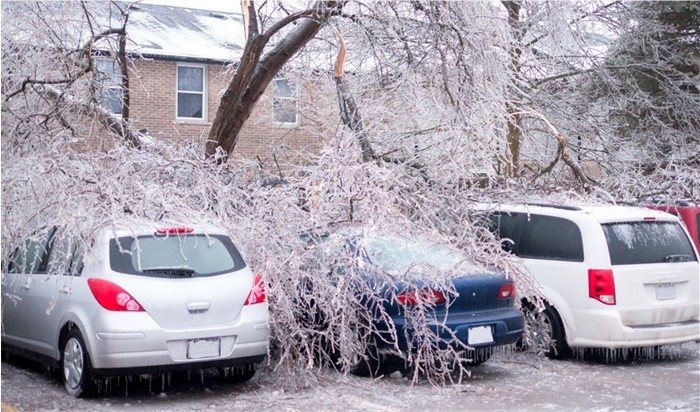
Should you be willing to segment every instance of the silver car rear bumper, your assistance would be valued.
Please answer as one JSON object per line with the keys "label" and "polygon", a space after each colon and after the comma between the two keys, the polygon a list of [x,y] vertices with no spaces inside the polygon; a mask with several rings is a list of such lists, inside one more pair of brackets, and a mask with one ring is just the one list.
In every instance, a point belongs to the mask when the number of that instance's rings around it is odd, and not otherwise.
{"label": "silver car rear bumper", "polygon": [[[168,330],[162,328],[145,312],[120,314],[121,322],[116,324],[103,317],[101,324],[95,325],[92,333],[87,333],[86,340],[93,368],[107,370],[145,368],[155,371],[161,366],[163,370],[174,369],[187,369],[188,365],[208,364],[208,367],[229,366],[263,360],[268,351],[269,329],[267,319],[267,303],[245,307],[238,318],[229,325],[214,327],[191,327],[186,329]],[[128,323],[124,324],[124,315],[128,316]]]}

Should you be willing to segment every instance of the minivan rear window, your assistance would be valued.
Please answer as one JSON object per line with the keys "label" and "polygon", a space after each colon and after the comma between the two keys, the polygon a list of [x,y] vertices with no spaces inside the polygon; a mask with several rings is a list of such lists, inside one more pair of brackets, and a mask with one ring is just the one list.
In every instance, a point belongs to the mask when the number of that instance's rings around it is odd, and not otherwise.
{"label": "minivan rear window", "polygon": [[612,265],[628,265],[633,264],[666,263],[697,261],[696,257],[689,239],[679,223],[671,222],[645,221],[647,222],[632,222],[605,224],[602,225],[608,246]]}
{"label": "minivan rear window", "polygon": [[240,254],[231,241],[228,236],[220,235],[188,234],[186,235],[156,235],[133,237],[122,237],[110,240],[110,265],[112,270],[122,273],[155,277],[183,278],[216,275],[239,270],[246,266]]}

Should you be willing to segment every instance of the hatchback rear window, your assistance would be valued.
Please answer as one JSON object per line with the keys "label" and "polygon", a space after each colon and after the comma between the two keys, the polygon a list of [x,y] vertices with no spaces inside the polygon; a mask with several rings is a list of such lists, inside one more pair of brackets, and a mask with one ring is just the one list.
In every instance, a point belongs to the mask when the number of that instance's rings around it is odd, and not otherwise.
{"label": "hatchback rear window", "polygon": [[112,270],[122,273],[158,277],[168,277],[172,278],[185,277],[211,276],[245,268],[245,263],[228,236],[220,235],[188,234],[187,235],[159,235],[132,237],[122,237],[110,240],[110,265]]}
{"label": "hatchback rear window", "polygon": [[697,260],[689,240],[680,224],[673,222],[627,222],[627,223],[602,224],[608,246],[612,265],[622,265],[637,264],[685,262]]}

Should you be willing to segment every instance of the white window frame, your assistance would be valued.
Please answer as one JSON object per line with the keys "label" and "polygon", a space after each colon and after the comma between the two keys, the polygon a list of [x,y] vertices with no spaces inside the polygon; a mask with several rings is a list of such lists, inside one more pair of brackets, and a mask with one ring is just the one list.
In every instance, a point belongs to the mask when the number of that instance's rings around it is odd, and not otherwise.
{"label": "white window frame", "polygon": [[[286,76],[281,75],[274,78],[272,82],[272,110],[271,115],[273,124],[278,126],[289,127],[297,126],[300,124],[299,103],[299,89],[296,80]],[[283,122],[276,120],[275,102],[293,102],[295,120],[292,122]],[[275,83],[278,81],[285,81],[288,83],[289,87],[292,92],[292,96],[277,96],[275,93],[276,88]]]}
{"label": "white window frame", "polygon": [[[100,89],[99,103],[105,106],[114,116],[121,117],[123,113],[117,113],[112,111],[110,106],[106,105],[104,100],[104,92],[111,90],[116,90],[120,92],[120,110],[123,110],[124,99],[124,95],[122,83],[123,74],[121,72],[121,68],[118,61],[108,56],[95,56],[93,59],[95,72],[97,72],[95,81]],[[99,62],[107,62],[112,64],[114,68],[119,70],[119,74],[115,71],[111,73],[106,73],[99,69]]]}
{"label": "white window frame", "polygon": [[[176,120],[186,122],[207,122],[208,112],[208,98],[207,94],[208,86],[208,80],[207,65],[186,63],[177,63],[175,77],[175,89],[176,93],[175,100],[175,108]],[[183,117],[179,116],[179,111],[178,102],[180,93],[195,94],[201,95],[202,101],[202,117]],[[179,71],[181,67],[188,68],[195,68],[202,69],[202,92],[190,91],[183,91],[179,90]]]}

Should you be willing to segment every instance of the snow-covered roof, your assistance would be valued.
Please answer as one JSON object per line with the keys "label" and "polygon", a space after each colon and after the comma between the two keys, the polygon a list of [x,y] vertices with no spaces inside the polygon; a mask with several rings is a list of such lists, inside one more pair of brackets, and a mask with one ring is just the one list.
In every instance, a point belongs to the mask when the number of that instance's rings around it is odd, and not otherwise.
{"label": "snow-covered roof", "polygon": [[127,35],[130,41],[129,51],[146,57],[158,59],[174,59],[187,61],[218,62],[239,61],[245,44],[242,14],[238,14],[154,4],[137,3],[129,5],[129,18],[127,26]]}

